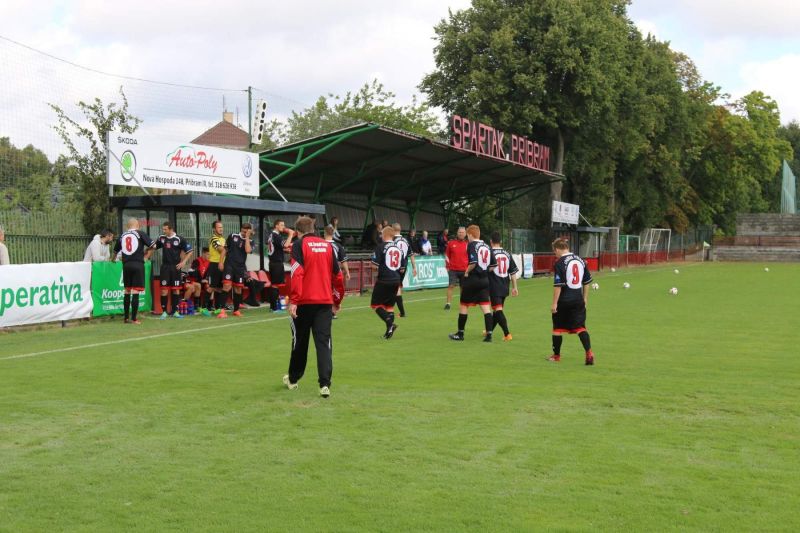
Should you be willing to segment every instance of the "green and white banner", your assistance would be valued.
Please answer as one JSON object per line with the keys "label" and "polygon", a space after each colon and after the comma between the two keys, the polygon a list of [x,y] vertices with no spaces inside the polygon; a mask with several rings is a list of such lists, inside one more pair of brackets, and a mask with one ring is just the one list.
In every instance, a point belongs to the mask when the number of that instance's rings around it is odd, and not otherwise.
{"label": "green and white banner", "polygon": [[0,327],[68,320],[89,317],[92,311],[92,302],[90,286],[91,264],[84,262],[75,263],[50,263],[0,266]]}
{"label": "green and white banner", "polygon": [[[123,305],[124,291],[122,275],[122,262],[93,262],[91,266],[91,298],[94,304],[93,316],[102,316],[123,314]],[[152,306],[151,288],[151,262],[147,261],[145,265],[145,294],[140,297],[140,311],[150,311]]]}
{"label": "green and white banner", "polygon": [[403,282],[403,290],[414,290],[426,288],[443,288],[448,286],[448,275],[445,263],[444,256],[416,256],[417,276],[413,276],[413,267],[409,259],[408,270]]}

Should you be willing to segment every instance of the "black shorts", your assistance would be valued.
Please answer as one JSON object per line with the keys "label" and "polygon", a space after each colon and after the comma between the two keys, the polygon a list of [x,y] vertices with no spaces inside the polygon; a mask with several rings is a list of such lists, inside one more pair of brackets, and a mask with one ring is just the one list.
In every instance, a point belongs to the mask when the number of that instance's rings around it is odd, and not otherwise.
{"label": "black shorts", "polygon": [[397,296],[397,291],[401,284],[399,283],[392,283],[376,282],[373,288],[371,300],[371,307],[374,309],[381,308],[391,312],[393,311]]}
{"label": "black shorts", "polygon": [[145,272],[144,263],[136,261],[134,262],[127,262],[123,264],[123,287],[138,292],[144,292],[145,288]]}
{"label": "black shorts", "polygon": [[235,287],[243,287],[244,281],[247,277],[246,265],[236,265],[226,264],[223,278],[223,282],[227,283],[229,282]]}
{"label": "black shorts", "polygon": [[162,289],[168,289],[174,291],[179,291],[182,286],[182,272],[174,265],[170,265],[162,264],[160,270],[160,285]]}
{"label": "black shorts", "polygon": [[448,270],[449,286],[452,287],[461,285],[463,281],[464,273],[463,271],[458,271]]}
{"label": "black shorts", "polygon": [[221,289],[222,285],[223,273],[219,270],[218,263],[213,262],[209,264],[206,274],[206,279],[208,284],[210,288],[215,289]]}
{"label": "black shorts", "polygon": [[269,262],[269,273],[270,281],[271,285],[276,286],[281,286],[285,284],[285,268],[283,262]]}
{"label": "black shorts", "polygon": [[572,334],[579,333],[586,330],[585,324],[586,320],[586,308],[583,300],[576,302],[559,302],[557,308],[557,313],[552,315],[553,329],[553,334],[559,334],[568,333]]}
{"label": "black shorts", "polygon": [[460,303],[467,306],[484,305],[490,305],[489,283],[487,277],[472,276],[468,276],[462,279],[461,288]]}
{"label": "black shorts", "polygon": [[504,306],[504,302],[507,296],[502,296],[494,294],[491,294],[490,297],[492,309],[496,309],[500,307]]}

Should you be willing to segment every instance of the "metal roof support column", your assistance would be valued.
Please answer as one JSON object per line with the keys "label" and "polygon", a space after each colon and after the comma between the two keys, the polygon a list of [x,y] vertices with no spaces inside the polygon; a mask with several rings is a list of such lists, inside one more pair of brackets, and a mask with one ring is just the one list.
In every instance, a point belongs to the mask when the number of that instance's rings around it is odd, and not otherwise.
{"label": "metal roof support column", "polygon": [[374,220],[376,218],[373,207],[374,205],[377,190],[378,180],[377,178],[373,178],[373,183],[367,206],[365,217],[364,228],[365,230],[369,224],[370,218],[371,213]]}
{"label": "metal roof support column", "polygon": [[320,197],[324,176],[324,172],[321,172],[319,177],[313,202],[315,203],[319,203]]}
{"label": "metal roof support column", "polygon": [[423,185],[419,185],[417,196],[413,209],[409,209],[410,220],[409,229],[415,228],[416,218],[421,208],[421,199],[423,191],[424,190]]}

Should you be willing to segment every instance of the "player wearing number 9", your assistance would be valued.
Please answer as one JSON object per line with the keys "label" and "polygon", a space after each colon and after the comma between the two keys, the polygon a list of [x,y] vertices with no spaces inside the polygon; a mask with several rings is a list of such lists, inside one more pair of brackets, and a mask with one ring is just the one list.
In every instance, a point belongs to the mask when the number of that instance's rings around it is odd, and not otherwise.
{"label": "player wearing number 9", "polygon": [[372,293],[371,306],[387,327],[383,337],[388,340],[392,337],[398,325],[394,324],[394,307],[396,303],[397,293],[402,281],[401,269],[403,265],[404,254],[394,241],[395,231],[390,225],[382,229],[382,243],[377,246],[373,253],[371,260],[378,270],[378,276]]}
{"label": "player wearing number 9", "polygon": [[553,243],[553,251],[557,258],[554,268],[554,291],[551,309],[553,326],[552,333],[553,355],[548,359],[553,362],[560,362],[560,353],[563,333],[578,334],[585,351],[585,365],[592,365],[594,361],[594,355],[591,348],[590,337],[585,325],[589,286],[593,280],[584,260],[569,250],[569,243],[564,239],[556,239]]}

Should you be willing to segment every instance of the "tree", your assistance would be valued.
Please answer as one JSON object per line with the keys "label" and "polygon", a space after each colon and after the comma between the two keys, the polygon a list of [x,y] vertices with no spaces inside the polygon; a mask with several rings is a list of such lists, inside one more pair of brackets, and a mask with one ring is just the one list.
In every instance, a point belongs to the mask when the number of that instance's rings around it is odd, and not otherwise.
{"label": "tree", "polygon": [[439,120],[427,104],[418,103],[415,98],[410,105],[398,105],[395,101],[396,95],[388,90],[376,80],[365,84],[357,92],[347,92],[343,97],[330,94],[318,98],[314,105],[299,112],[293,112],[285,122],[274,120],[265,126],[265,139],[257,149],[259,151],[317,136],[365,122],[370,122],[430,137],[441,135],[439,131]]}
{"label": "tree", "polygon": [[20,149],[14,146],[8,137],[2,137],[0,141],[0,195],[0,209],[21,209],[27,211],[49,211],[54,205],[54,188],[56,184],[56,179],[52,172],[52,166],[47,157],[42,151],[30,145]]}
{"label": "tree", "polygon": [[[82,222],[87,232],[91,232],[98,228],[112,225],[114,221],[111,215],[106,179],[107,154],[106,143],[109,132],[118,131],[125,133],[134,133],[142,121],[128,112],[128,101],[121,86],[119,92],[122,103],[112,102],[105,104],[97,97],[90,104],[79,100],[77,107],[83,116],[82,120],[72,119],[59,105],[49,104],[56,114],[59,122],[53,127],[68,150],[66,158],[59,161],[58,170],[60,174],[72,179],[77,178],[77,187],[82,208]],[[74,167],[74,172],[68,171],[67,167]]]}
{"label": "tree", "polygon": [[800,175],[800,123],[794,120],[778,129],[778,136],[782,139],[786,141],[791,145],[793,153],[792,158],[787,160],[795,176]]}

